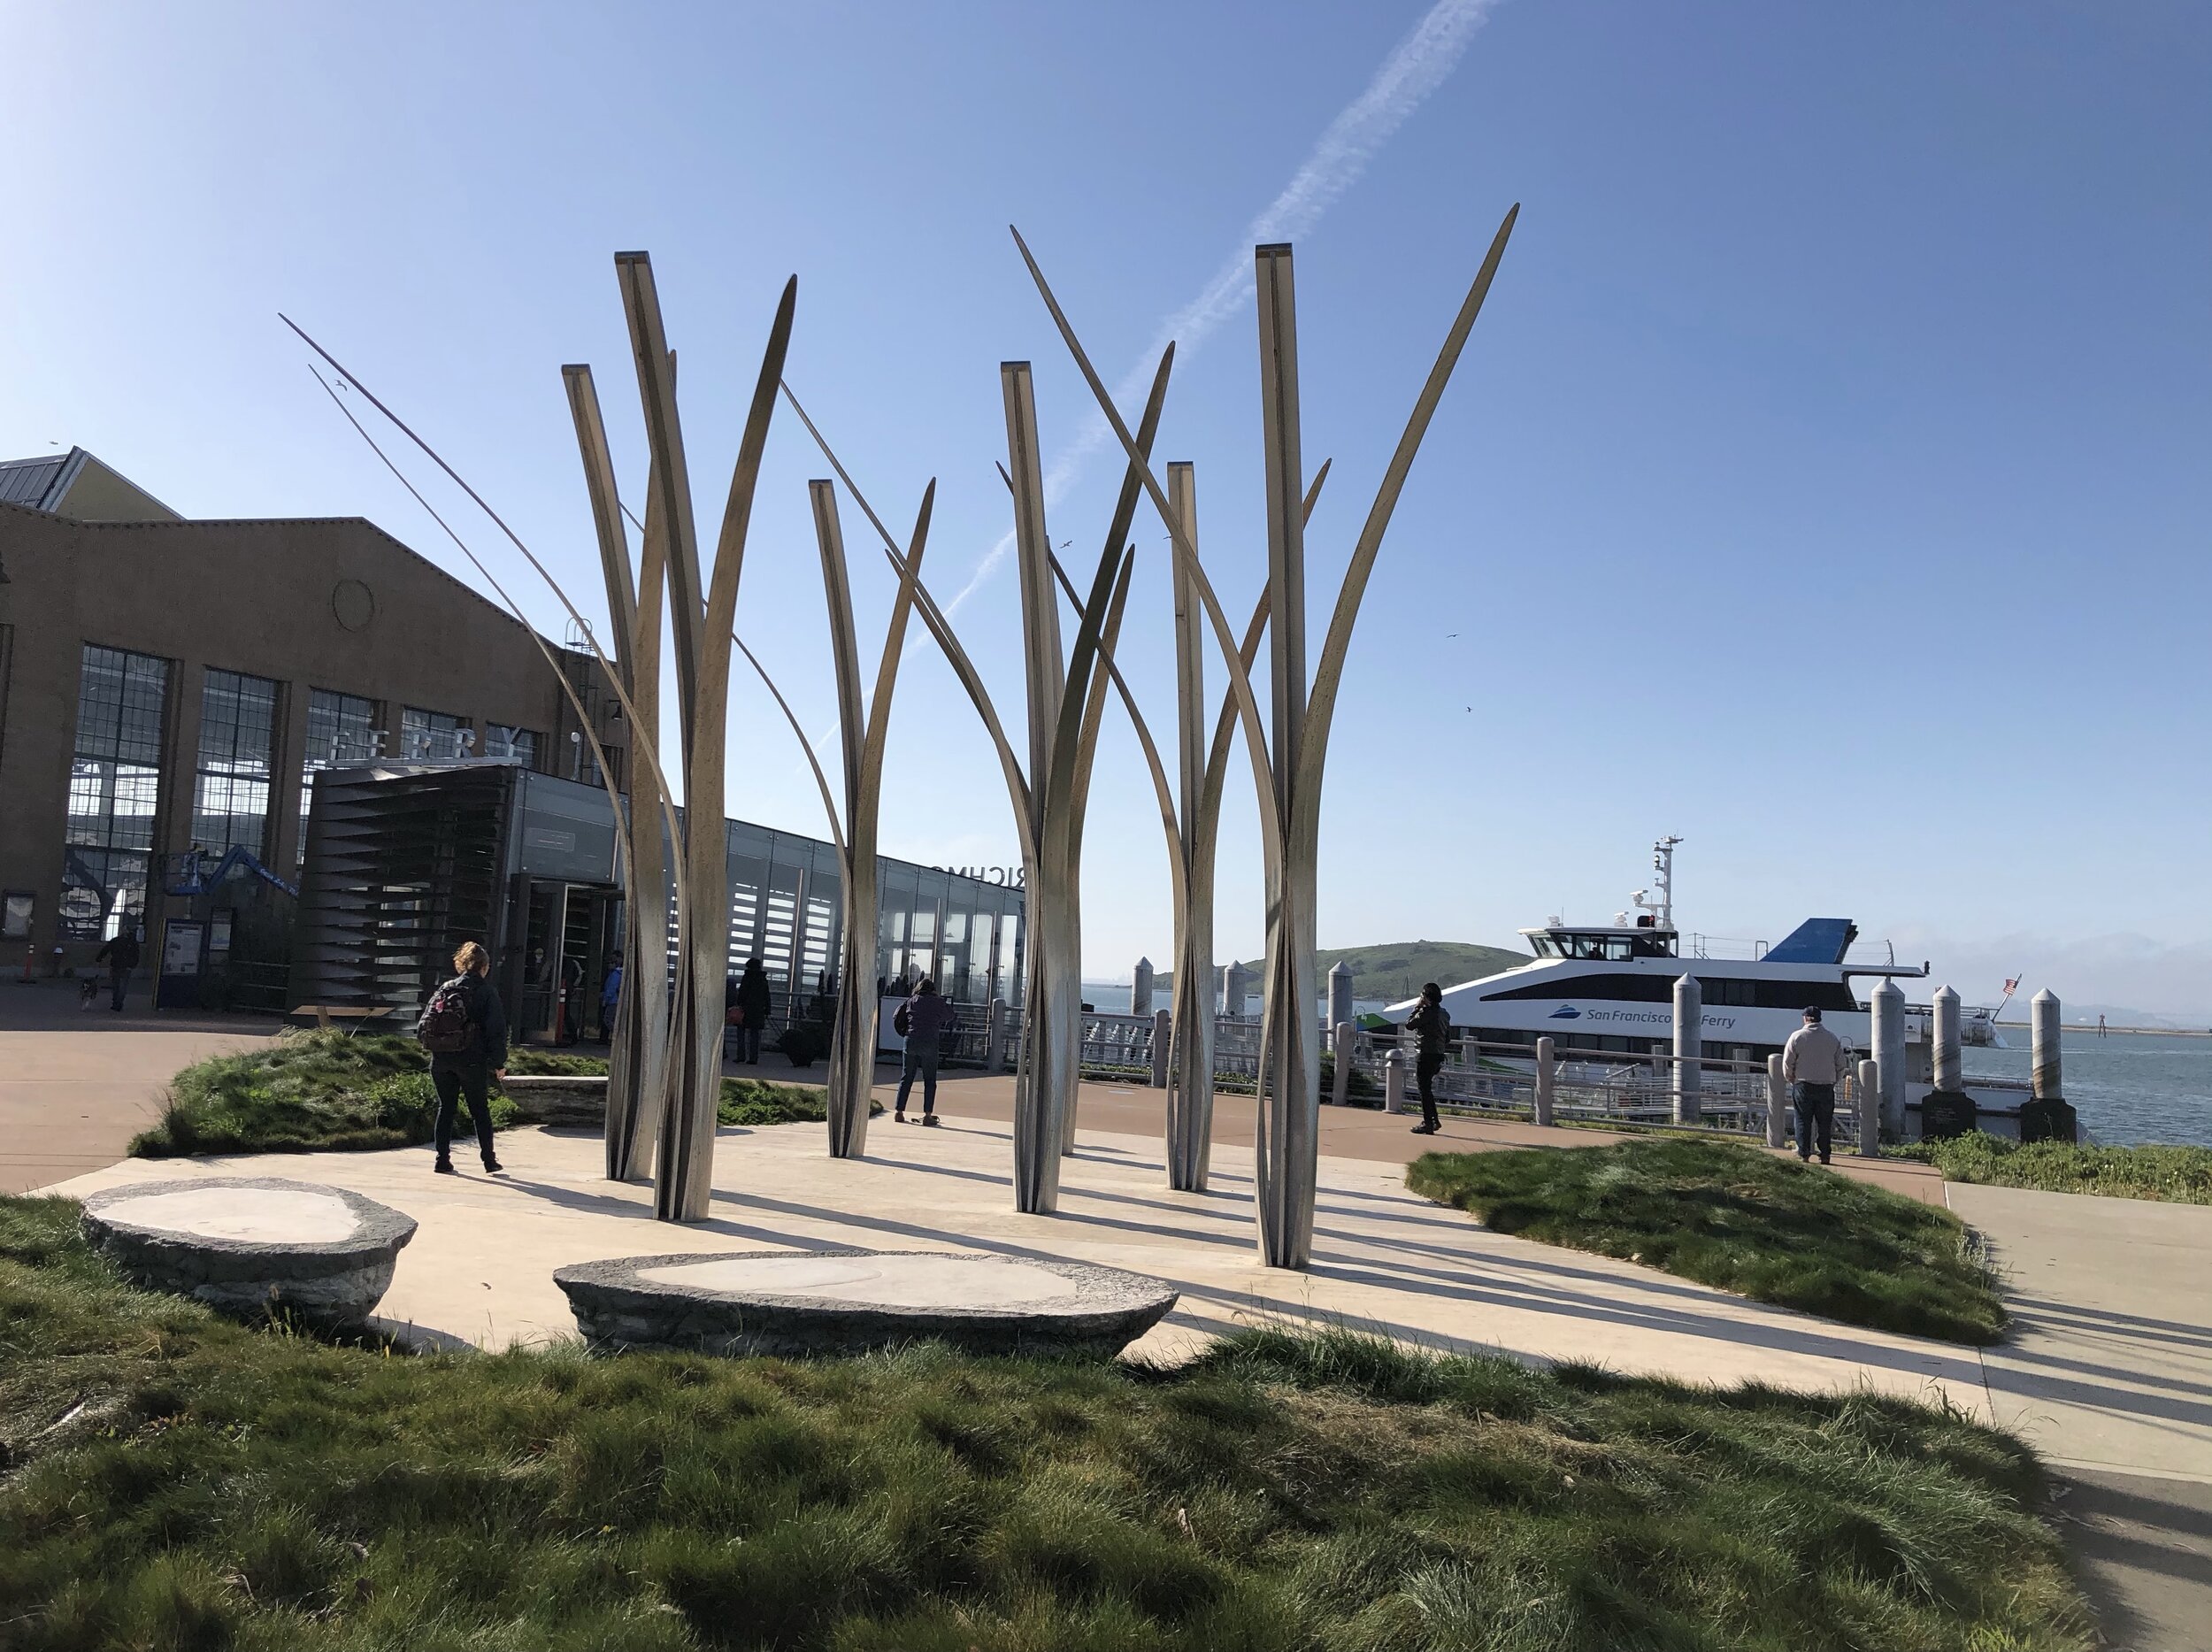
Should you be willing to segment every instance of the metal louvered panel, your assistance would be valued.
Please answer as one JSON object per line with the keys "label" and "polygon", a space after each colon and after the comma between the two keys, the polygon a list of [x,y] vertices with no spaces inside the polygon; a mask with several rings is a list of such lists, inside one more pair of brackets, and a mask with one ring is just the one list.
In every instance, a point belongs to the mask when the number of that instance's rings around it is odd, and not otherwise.
{"label": "metal louvered panel", "polygon": [[395,775],[371,770],[332,771],[319,776],[310,820],[288,1003],[413,1010],[449,970],[452,951],[472,939],[493,948],[515,770],[501,765],[443,772]]}

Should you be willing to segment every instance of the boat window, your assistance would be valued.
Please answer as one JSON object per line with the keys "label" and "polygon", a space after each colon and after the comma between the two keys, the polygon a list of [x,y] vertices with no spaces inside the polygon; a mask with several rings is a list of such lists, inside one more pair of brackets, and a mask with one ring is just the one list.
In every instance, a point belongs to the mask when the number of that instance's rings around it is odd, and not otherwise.
{"label": "boat window", "polygon": [[1586,1001],[1592,1000],[1666,1003],[1671,1003],[1672,981],[1663,974],[1616,973],[1593,973],[1543,981],[1484,994],[1482,1001],[1529,1000],[1560,1002],[1568,1000]]}
{"label": "boat window", "polygon": [[1554,957],[1561,956],[1558,947],[1552,938],[1547,935],[1529,936],[1533,955],[1539,958]]}
{"label": "boat window", "polygon": [[1631,957],[1672,957],[1675,951],[1674,938],[1671,933],[1645,930],[1632,938]]}
{"label": "boat window", "polygon": [[1627,936],[1609,936],[1604,939],[1604,949],[1603,956],[1606,961],[1628,961],[1633,955],[1632,949],[1632,938]]}

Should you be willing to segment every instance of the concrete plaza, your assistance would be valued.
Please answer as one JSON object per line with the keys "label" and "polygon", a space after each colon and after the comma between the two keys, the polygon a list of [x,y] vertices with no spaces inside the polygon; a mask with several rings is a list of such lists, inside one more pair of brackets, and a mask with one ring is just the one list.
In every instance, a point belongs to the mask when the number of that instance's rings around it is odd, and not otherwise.
{"label": "concrete plaza", "polygon": [[[1986,1352],[1872,1333],[1764,1306],[1634,1265],[1506,1237],[1406,1192],[1402,1166],[1419,1151],[1595,1145],[1603,1133],[1449,1119],[1438,1138],[1410,1136],[1408,1118],[1325,1108],[1314,1267],[1301,1274],[1259,1267],[1252,1244],[1250,1100],[1221,1098],[1209,1194],[1179,1195],[1164,1187],[1160,1093],[1123,1085],[1085,1085],[1058,1215],[1022,1217],[1011,1209],[1009,1079],[949,1077],[941,1088],[941,1129],[872,1120],[865,1161],[831,1161],[818,1125],[719,1133],[711,1219],[678,1228],[652,1221],[649,1188],[603,1181],[596,1136],[524,1128],[501,1139],[508,1175],[433,1178],[428,1149],[178,1161],[121,1160],[129,1135],[151,1120],[164,1081],[179,1064],[268,1036],[266,1024],[82,1012],[58,991],[0,1001],[0,1170],[9,1191],[40,1185],[70,1195],[134,1182],[224,1174],[278,1175],[355,1189],[420,1222],[382,1307],[427,1341],[495,1347],[574,1334],[551,1270],[569,1262],[666,1252],[865,1247],[1056,1256],[1121,1267],[1172,1282],[1181,1303],[1138,1351],[1170,1358],[1225,1326],[1266,1322],[1352,1324],[1414,1342],[1727,1385],[1749,1380],[1828,1391],[1860,1387],[1949,1402],[2024,1436],[2063,1471],[2062,1514],[2114,1646],[2177,1652],[2212,1642],[2212,1209],[1953,1185],[1924,1166],[1838,1158],[1839,1170],[1954,1209],[1987,1240],[2006,1278],[2015,1330]],[[759,1077],[806,1079],[773,1058]]]}

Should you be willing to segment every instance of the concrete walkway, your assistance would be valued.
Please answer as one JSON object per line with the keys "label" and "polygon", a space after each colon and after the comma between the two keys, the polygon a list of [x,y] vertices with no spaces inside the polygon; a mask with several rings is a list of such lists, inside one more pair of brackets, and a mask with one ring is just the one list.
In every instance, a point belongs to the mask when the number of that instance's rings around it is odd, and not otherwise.
{"label": "concrete walkway", "polygon": [[664,1252],[866,1247],[1027,1254],[1102,1263],[1167,1279],[1184,1294],[1178,1310],[1139,1349],[1171,1358],[1221,1328],[1270,1320],[1350,1323],[1429,1347],[1489,1349],[1531,1360],[1585,1360],[1618,1370],[1728,1384],[1753,1380],[1824,1391],[1863,1386],[1931,1399],[1939,1393],[1976,1416],[1988,1415],[1979,1363],[1971,1352],[1841,1326],[1729,1295],[1636,1266],[1487,1233],[1459,1211],[1415,1197],[1403,1187],[1402,1162],[1338,1156],[1323,1159],[1314,1267],[1303,1274],[1266,1270],[1254,1257],[1249,1149],[1217,1146],[1212,1190],[1202,1195],[1168,1192],[1156,1141],[1087,1128],[1065,1171],[1060,1214],[1025,1217],[1011,1210],[1009,1131],[988,1121],[958,1118],[940,1129],[894,1126],[887,1115],[871,1125],[869,1159],[831,1161],[818,1125],[719,1133],[712,1218],[680,1228],[653,1222],[647,1187],[603,1182],[596,1137],[526,1129],[502,1139],[508,1176],[433,1177],[427,1149],[357,1154],[117,1164],[57,1188],[67,1194],[185,1175],[278,1173],[352,1188],[416,1217],[421,1230],[402,1259],[383,1312],[421,1329],[490,1347],[573,1335],[572,1319],[549,1274],[564,1263]]}
{"label": "concrete walkway", "polygon": [[2131,1652],[2212,1652],[2212,1208],[1955,1184],[1947,1188],[1953,1209],[1991,1243],[2016,1321],[2011,1335],[1981,1356],[1993,1418],[2034,1442],[2067,1481],[2061,1511],[2111,1644]]}
{"label": "concrete walkway", "polygon": [[272,1037],[278,1023],[271,1018],[150,1010],[143,982],[135,987],[131,1005],[120,1015],[110,1010],[104,989],[95,1009],[81,1009],[74,983],[0,981],[0,1193],[19,1193],[111,1164],[125,1154],[131,1138],[157,1120],[165,1084],[177,1071],[209,1056],[250,1048]]}

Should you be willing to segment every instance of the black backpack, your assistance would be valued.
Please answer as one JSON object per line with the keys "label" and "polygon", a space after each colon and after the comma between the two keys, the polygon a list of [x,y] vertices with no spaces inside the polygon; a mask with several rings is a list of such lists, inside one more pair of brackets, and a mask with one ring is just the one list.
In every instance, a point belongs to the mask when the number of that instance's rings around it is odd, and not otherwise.
{"label": "black backpack", "polygon": [[468,988],[467,977],[457,977],[440,986],[433,994],[418,1020],[417,1032],[421,1048],[433,1054],[454,1054],[466,1050],[472,1045],[478,1025],[472,1014],[472,996]]}

